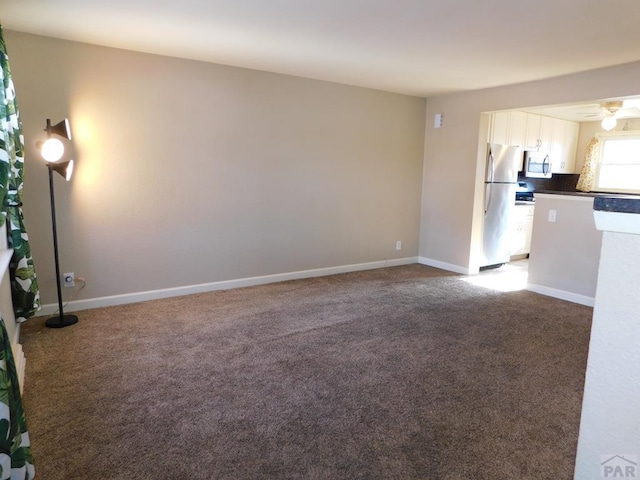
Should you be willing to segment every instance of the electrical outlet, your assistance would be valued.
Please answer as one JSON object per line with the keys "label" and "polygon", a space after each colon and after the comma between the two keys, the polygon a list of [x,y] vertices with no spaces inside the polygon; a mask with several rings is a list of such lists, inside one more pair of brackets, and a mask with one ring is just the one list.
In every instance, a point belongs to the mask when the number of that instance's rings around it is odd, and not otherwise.
{"label": "electrical outlet", "polygon": [[398,240],[396,243],[396,250],[398,251],[402,249],[402,241]]}
{"label": "electrical outlet", "polygon": [[75,276],[73,272],[69,273],[63,273],[63,281],[64,287],[74,287],[75,285]]}
{"label": "electrical outlet", "polygon": [[557,210],[551,209],[548,213],[548,222],[549,222],[553,223],[557,221]]}

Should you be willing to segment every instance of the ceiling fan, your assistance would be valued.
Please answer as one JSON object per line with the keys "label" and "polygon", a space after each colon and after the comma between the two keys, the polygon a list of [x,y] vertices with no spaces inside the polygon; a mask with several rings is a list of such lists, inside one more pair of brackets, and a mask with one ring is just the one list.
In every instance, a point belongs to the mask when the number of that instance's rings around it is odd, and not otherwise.
{"label": "ceiling fan", "polygon": [[585,118],[594,117],[611,116],[615,116],[622,109],[623,105],[623,101],[609,101],[601,104],[597,107],[597,111],[589,112],[583,112],[582,114]]}
{"label": "ceiling fan", "polygon": [[608,131],[613,129],[617,124],[617,119],[628,118],[636,118],[640,117],[640,103],[634,99],[635,100],[614,101],[610,101],[600,104],[597,112],[591,112],[582,114],[585,118],[592,117],[602,118],[602,128]]}

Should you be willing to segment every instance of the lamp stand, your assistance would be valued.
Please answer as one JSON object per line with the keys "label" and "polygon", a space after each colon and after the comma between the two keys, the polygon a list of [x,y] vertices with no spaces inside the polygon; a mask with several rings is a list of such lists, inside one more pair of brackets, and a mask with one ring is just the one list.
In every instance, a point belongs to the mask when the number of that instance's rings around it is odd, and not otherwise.
{"label": "lamp stand", "polygon": [[51,211],[53,232],[53,239],[57,289],[59,314],[46,320],[46,326],[52,328],[63,328],[78,323],[78,317],[74,315],[64,315],[63,308],[61,286],[61,280],[59,264],[58,247],[55,208],[53,176],[53,166],[51,163],[47,163],[49,174],[50,196]]}

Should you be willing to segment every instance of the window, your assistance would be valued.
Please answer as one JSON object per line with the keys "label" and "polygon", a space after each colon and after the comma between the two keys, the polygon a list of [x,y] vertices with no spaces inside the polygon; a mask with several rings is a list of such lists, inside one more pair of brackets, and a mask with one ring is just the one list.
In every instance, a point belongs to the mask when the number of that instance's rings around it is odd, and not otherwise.
{"label": "window", "polygon": [[634,193],[640,193],[640,131],[630,131],[626,132],[615,132],[597,135],[601,143],[600,150],[600,156],[595,173],[594,190],[611,192]]}

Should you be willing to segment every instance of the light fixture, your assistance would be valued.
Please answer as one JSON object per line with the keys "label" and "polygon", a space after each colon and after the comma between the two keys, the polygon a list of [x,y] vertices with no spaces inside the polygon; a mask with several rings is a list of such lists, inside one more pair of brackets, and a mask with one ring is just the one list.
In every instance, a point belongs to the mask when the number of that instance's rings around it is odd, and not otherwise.
{"label": "light fixture", "polygon": [[617,122],[616,118],[612,115],[608,115],[603,120],[602,119],[601,126],[604,130],[609,131],[616,127],[617,123]]}
{"label": "light fixture", "polygon": [[58,315],[48,318],[45,323],[47,327],[56,328],[60,328],[72,325],[78,322],[78,317],[75,315],[65,315],[63,311],[61,284],[61,277],[59,263],[54,191],[53,172],[55,171],[69,181],[73,172],[73,160],[63,162],[59,162],[64,154],[64,145],[59,139],[50,137],[54,134],[70,140],[71,138],[71,133],[68,120],[66,119],[53,126],[48,118],[46,124],[47,140],[43,142],[39,142],[35,145],[40,149],[42,157],[46,160],[49,173],[50,199],[53,235],[55,267],[58,303]]}
{"label": "light fixture", "polygon": [[70,161],[55,164],[50,167],[64,177],[66,181],[70,180],[73,172],[74,160],[68,160]]}
{"label": "light fixture", "polygon": [[52,163],[58,162],[62,157],[64,153],[64,145],[59,139],[55,138],[48,138],[45,142],[41,143],[40,147],[42,156],[47,162]]}
{"label": "light fixture", "polygon": [[57,124],[52,126],[50,121],[48,118],[45,130],[49,138],[53,133],[69,140],[71,140],[71,132],[69,122],[66,118]]}

